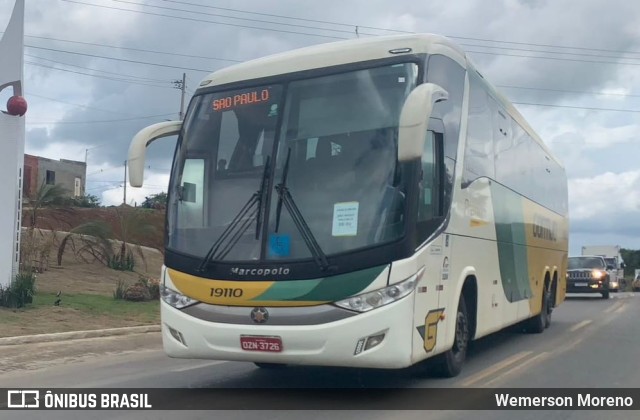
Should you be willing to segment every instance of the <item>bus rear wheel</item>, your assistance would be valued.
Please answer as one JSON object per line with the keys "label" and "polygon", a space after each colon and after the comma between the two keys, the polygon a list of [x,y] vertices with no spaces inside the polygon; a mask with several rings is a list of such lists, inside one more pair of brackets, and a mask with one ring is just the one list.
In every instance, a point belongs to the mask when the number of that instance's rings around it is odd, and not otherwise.
{"label": "bus rear wheel", "polygon": [[452,348],[446,352],[435,357],[433,363],[434,372],[439,376],[444,377],[455,377],[460,373],[464,364],[470,340],[469,325],[469,320],[464,296],[461,295],[456,316],[456,324],[454,342]]}
{"label": "bus rear wheel", "polygon": [[549,327],[551,320],[552,305],[551,300],[551,291],[546,282],[543,292],[541,310],[539,314],[528,320],[525,330],[530,333],[542,333],[545,329]]}

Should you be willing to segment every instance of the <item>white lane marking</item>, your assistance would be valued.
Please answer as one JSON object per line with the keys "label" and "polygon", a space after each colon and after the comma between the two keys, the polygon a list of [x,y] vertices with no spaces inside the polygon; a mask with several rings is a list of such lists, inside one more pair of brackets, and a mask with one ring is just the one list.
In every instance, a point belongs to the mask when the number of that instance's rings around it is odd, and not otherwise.
{"label": "white lane marking", "polygon": [[512,364],[531,354],[533,351],[522,351],[524,352],[517,353],[512,356],[481,371],[469,377],[462,385],[466,387],[479,381],[503,368]]}
{"label": "white lane marking", "polygon": [[489,386],[489,385],[497,382],[503,378],[525,368],[526,367],[541,359],[550,355],[550,352],[543,352],[527,360],[523,363],[508,370],[502,374],[485,383],[484,386]]}
{"label": "white lane marking", "polygon": [[570,331],[573,332],[588,325],[594,321],[591,320],[585,320],[577,324],[570,328]]}
{"label": "white lane marking", "polygon": [[604,310],[604,313],[608,313],[614,310],[619,309],[617,308],[623,305],[623,303],[621,302],[616,302],[615,304]]}
{"label": "white lane marking", "polygon": [[180,368],[172,369],[171,372],[181,372],[198,369],[221,364],[228,363],[227,361],[212,361],[214,362],[209,362],[197,365],[187,366]]}
{"label": "white lane marking", "polygon": [[625,305],[622,305],[614,311],[614,313],[618,313],[622,311],[624,308],[625,310]]}

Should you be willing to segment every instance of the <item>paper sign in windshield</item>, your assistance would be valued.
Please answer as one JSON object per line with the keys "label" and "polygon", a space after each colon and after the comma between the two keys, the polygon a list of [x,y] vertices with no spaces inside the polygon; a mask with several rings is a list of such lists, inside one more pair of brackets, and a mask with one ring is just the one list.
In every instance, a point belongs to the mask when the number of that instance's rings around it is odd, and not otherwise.
{"label": "paper sign in windshield", "polygon": [[359,203],[357,202],[343,202],[334,204],[332,236],[357,236],[357,231],[358,219]]}

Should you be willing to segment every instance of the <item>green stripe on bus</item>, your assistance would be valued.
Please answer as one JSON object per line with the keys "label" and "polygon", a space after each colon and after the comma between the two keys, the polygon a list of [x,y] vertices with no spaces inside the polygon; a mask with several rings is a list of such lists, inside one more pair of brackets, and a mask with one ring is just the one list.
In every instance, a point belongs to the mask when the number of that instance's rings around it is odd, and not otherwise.
{"label": "green stripe on bus", "polygon": [[350,273],[318,279],[298,281],[279,281],[274,283],[274,285],[253,300],[257,301],[335,301],[340,300],[361,292],[373,282],[388,265],[384,265]]}
{"label": "green stripe on bus", "polygon": [[491,190],[495,221],[498,252],[501,278],[506,298],[511,302],[526,299],[532,295],[528,278],[528,259],[526,246],[527,242],[525,222],[524,218],[523,199],[516,193],[496,183],[492,183]]}

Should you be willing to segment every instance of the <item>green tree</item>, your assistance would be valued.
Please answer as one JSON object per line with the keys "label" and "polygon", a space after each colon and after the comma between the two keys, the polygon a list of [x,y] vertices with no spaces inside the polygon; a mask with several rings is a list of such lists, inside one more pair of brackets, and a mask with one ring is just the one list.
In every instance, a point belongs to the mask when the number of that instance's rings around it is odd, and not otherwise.
{"label": "green tree", "polygon": [[77,207],[88,208],[97,208],[101,206],[100,200],[97,196],[90,194],[86,194],[86,195],[79,197],[73,199],[71,204]]}
{"label": "green tree", "polygon": [[145,199],[141,205],[141,207],[146,208],[161,209],[165,209],[167,204],[167,192],[162,192],[145,197]]}
{"label": "green tree", "polygon": [[635,273],[635,269],[640,269],[640,250],[621,249],[620,253],[625,263],[625,270],[624,268],[625,277],[633,278]]}

